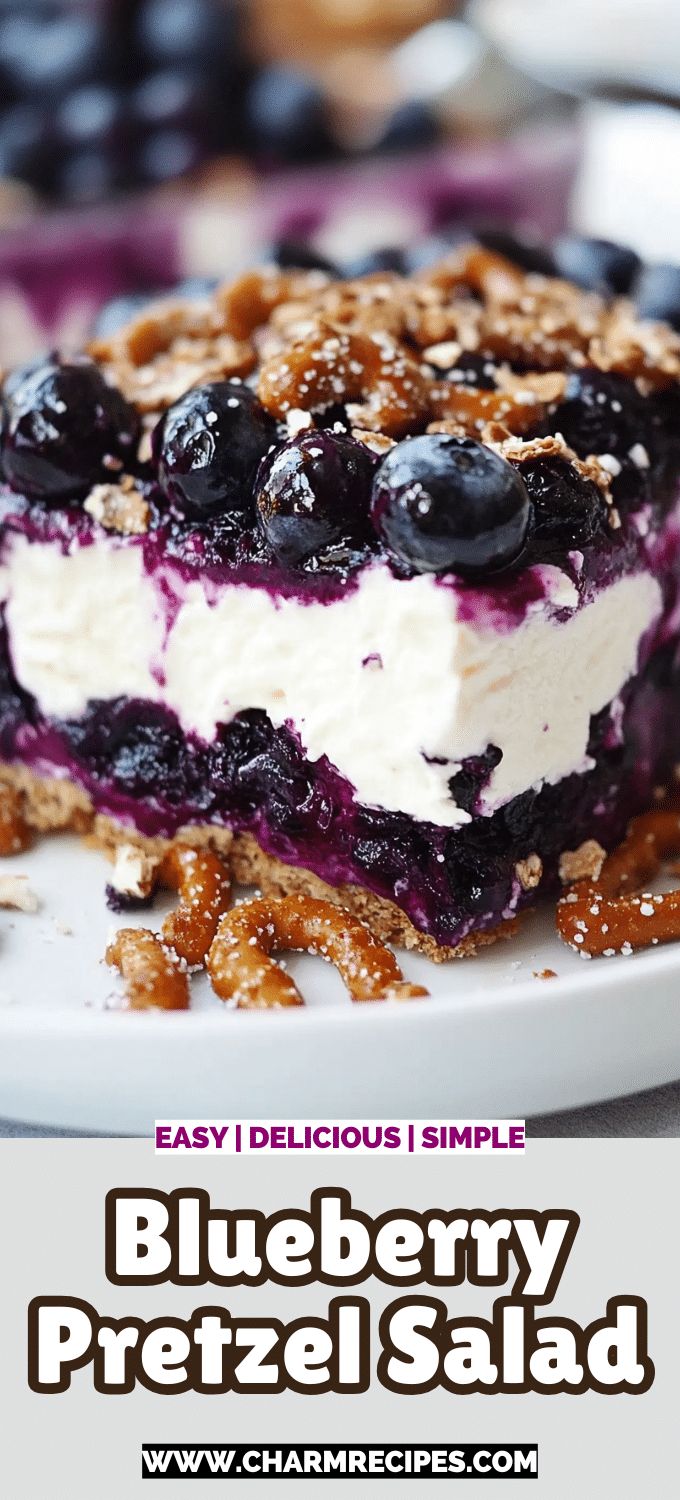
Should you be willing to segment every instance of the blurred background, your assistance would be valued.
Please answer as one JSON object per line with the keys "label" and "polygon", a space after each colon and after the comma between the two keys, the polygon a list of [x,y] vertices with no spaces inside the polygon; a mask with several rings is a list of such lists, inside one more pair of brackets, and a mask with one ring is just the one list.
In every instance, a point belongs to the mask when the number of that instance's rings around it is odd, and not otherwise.
{"label": "blurred background", "polygon": [[[680,0],[324,0],[0,0],[0,363],[7,364],[50,342],[70,346],[83,338],[102,307],[109,324],[147,296],[186,283],[196,289],[262,255],[290,264],[321,259],[350,272],[425,264],[468,229],[503,249],[508,233],[519,236],[527,264],[564,271],[585,282],[627,291],[643,274],[635,255],[623,263],[580,237],[624,243],[661,271],[644,272],[641,308],[680,317],[680,292],[673,266],[680,261]],[[551,260],[544,246],[561,236]]]}

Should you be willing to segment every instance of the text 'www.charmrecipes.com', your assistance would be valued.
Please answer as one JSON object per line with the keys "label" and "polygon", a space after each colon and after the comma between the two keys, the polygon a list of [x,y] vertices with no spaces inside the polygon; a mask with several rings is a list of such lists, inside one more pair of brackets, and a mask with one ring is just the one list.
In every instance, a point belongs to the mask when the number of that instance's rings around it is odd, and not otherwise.
{"label": "text 'www.charmrecipes.com'", "polygon": [[156,1154],[197,1152],[228,1155],[330,1154],[379,1155],[438,1154],[523,1155],[525,1147],[525,1123],[519,1120],[379,1121],[269,1121],[203,1120],[160,1120],[155,1123],[154,1138]]}

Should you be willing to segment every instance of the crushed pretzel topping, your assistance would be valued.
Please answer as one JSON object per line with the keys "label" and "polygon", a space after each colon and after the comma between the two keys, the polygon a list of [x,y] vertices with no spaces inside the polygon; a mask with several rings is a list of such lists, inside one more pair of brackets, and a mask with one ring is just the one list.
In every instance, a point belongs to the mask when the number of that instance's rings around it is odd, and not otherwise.
{"label": "crushed pretzel topping", "polygon": [[[272,265],[249,271],[207,297],[186,301],[166,296],[149,305],[125,327],[92,342],[89,351],[101,364],[106,378],[134,403],[142,419],[155,419],[192,386],[215,380],[252,378],[261,401],[294,435],[309,428],[316,414],[339,403],[345,406],[351,425],[378,454],[387,450],[377,445],[420,431],[469,435],[498,448],[515,463],[557,454],[600,488],[611,503],[612,455],[594,454],[580,460],[560,437],[522,440],[562,400],[568,375],[586,364],[625,375],[648,393],[680,377],[680,336],[665,324],[637,321],[632,304],[622,298],[607,300],[560,279],[525,272],[501,256],[471,244],[457,248],[437,264],[410,276],[381,272],[351,280],[333,280],[321,271],[283,270]],[[476,353],[493,368],[494,388],[478,390],[451,374],[452,365],[464,353]],[[636,444],[633,460],[644,466],[645,452]],[[141,442],[148,451],[148,427]]]}
{"label": "crushed pretzel topping", "polygon": [[559,860],[559,875],[563,885],[585,878],[597,879],[606,857],[606,852],[595,839],[585,840],[575,851],[563,851]]}
{"label": "crushed pretzel topping", "polygon": [[0,875],[0,907],[13,909],[30,914],[37,912],[39,905],[38,898],[28,883],[28,877],[21,875]]}
{"label": "crushed pretzel topping", "polygon": [[122,477],[119,483],[100,483],[93,487],[84,503],[84,510],[107,530],[124,535],[143,535],[149,530],[150,511],[149,506],[133,478],[127,475]]}
{"label": "crushed pretzel topping", "polygon": [[534,889],[540,884],[543,872],[543,865],[540,856],[535,852],[530,854],[524,859],[515,864],[515,873],[524,892]]}
{"label": "crushed pretzel topping", "polygon": [[395,445],[395,440],[382,433],[373,432],[358,428],[352,428],[352,437],[359,442],[381,458]]}

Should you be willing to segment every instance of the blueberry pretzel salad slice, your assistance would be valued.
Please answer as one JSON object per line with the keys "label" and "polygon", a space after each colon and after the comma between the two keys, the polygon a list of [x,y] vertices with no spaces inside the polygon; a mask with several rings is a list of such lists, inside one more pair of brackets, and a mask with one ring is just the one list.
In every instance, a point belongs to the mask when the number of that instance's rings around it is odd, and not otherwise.
{"label": "blueberry pretzel salad slice", "polygon": [[[230,881],[256,885],[264,898],[332,902],[384,941],[445,961],[513,933],[525,910],[560,891],[564,856],[587,845],[611,852],[679,763],[680,335],[667,323],[638,316],[633,301],[601,283],[595,292],[541,270],[474,243],[408,275],[385,268],[352,279],[322,268],[258,267],[199,299],[164,297],[68,359],[55,353],[5,377],[2,400],[2,641],[0,773],[32,828],[75,827],[111,852],[121,843],[158,858],[175,841],[216,853],[226,866],[190,964],[217,943]],[[165,882],[178,886],[182,871],[165,866]]]}

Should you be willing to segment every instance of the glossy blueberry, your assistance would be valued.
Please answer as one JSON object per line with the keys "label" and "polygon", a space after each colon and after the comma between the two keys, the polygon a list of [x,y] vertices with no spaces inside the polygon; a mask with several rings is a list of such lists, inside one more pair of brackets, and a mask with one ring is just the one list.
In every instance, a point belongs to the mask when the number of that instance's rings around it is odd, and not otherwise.
{"label": "glossy blueberry", "polygon": [[123,117],[122,101],[116,90],[103,84],[90,84],[74,90],[62,101],[56,116],[56,128],[59,139],[71,148],[106,146],[121,140]]}
{"label": "glossy blueberry", "polygon": [[194,171],[204,159],[206,152],[206,142],[190,130],[177,128],[152,131],[141,145],[137,158],[137,170],[142,181],[151,185],[167,182]]}
{"label": "glossy blueberry", "polygon": [[46,117],[40,107],[30,103],[14,105],[0,117],[0,178],[7,177],[27,180],[39,187],[49,169],[49,144]]}
{"label": "glossy blueberry", "polygon": [[647,265],[642,269],[633,289],[633,293],[640,317],[648,319],[661,320],[670,324],[675,330],[680,331],[680,267],[668,264]]}
{"label": "glossy blueberry", "polygon": [[601,491],[590,481],[578,475],[571,464],[559,458],[531,460],[522,466],[522,474],[532,504],[532,521],[530,545],[542,559],[550,556],[553,551],[561,553],[575,548],[581,549],[593,540],[598,532],[605,533],[607,528],[607,506]]}
{"label": "glossy blueberry", "polygon": [[226,14],[233,7],[222,7],[213,0],[146,0],[140,7],[137,23],[137,40],[143,51],[155,61],[162,63],[213,62],[225,44],[224,27]]}
{"label": "glossy blueberry", "polygon": [[107,40],[106,29],[103,19],[74,10],[52,16],[48,13],[14,14],[0,24],[0,56],[5,74],[9,82],[19,93],[38,97],[42,95],[59,96],[68,89],[97,77],[105,67]]}
{"label": "glossy blueberry", "polygon": [[504,567],[515,559],[523,546],[530,519],[530,501],[519,472],[492,450],[471,439],[438,434],[405,439],[388,452],[378,468],[373,485],[372,514],[375,527],[395,556],[418,572],[455,572],[474,576]]}
{"label": "glossy blueberry", "polygon": [[369,250],[351,259],[345,263],[343,270],[344,276],[351,279],[381,273],[395,273],[401,275],[406,274],[407,270],[406,252],[401,246],[384,246]]}
{"label": "glossy blueberry", "polygon": [[253,149],[265,157],[277,161],[301,161],[314,159],[324,154],[329,145],[323,94],[315,82],[304,74],[288,68],[275,66],[263,69],[255,78],[248,89],[245,102],[246,129]]}
{"label": "glossy blueberry", "polygon": [[134,91],[130,100],[130,111],[133,127],[138,125],[147,130],[153,130],[182,128],[202,132],[208,138],[211,132],[211,120],[215,107],[208,80],[198,72],[185,69],[167,69],[147,75]]}
{"label": "glossy blueberry", "polygon": [[386,127],[377,144],[377,150],[384,152],[400,152],[427,148],[436,143],[441,137],[441,128],[434,113],[424,100],[412,100],[401,103],[396,109],[388,121]]}
{"label": "glossy blueberry", "polygon": [[558,238],[554,246],[554,255],[557,274],[586,289],[608,294],[627,294],[641,265],[639,257],[632,249],[604,239],[568,235]]}
{"label": "glossy blueberry", "polygon": [[504,225],[490,225],[477,228],[470,237],[476,239],[482,247],[505,257],[527,272],[550,276],[555,274],[554,258],[550,248],[539,239],[526,234],[512,231]]}
{"label": "glossy blueberry", "polygon": [[269,260],[282,269],[319,270],[334,278],[338,278],[343,274],[337,264],[324,256],[305,240],[285,237],[277,241],[264,256],[265,261]]}
{"label": "glossy blueberry", "polygon": [[291,440],[263,464],[257,479],[256,502],[259,524],[269,545],[279,561],[290,567],[300,567],[313,558],[320,559],[334,552],[340,562],[342,551],[364,544],[370,534],[369,505],[374,459],[367,449],[347,434],[315,430]]}
{"label": "glossy blueberry", "polygon": [[553,433],[561,433],[569,445],[582,457],[592,454],[612,454],[619,458],[625,457],[637,442],[644,443],[650,419],[647,404],[638,392],[633,382],[617,374],[587,367],[569,376],[563,398],[551,415],[546,426]]}
{"label": "glossy blueberry", "polygon": [[197,518],[220,511],[245,511],[251,506],[253,484],[259,463],[277,438],[277,426],[250,388],[238,381],[221,381],[193,388],[168,409],[153,433],[152,446],[159,482],[165,494],[187,516]]}
{"label": "glossy blueberry", "polygon": [[14,373],[5,383],[2,404],[2,469],[10,487],[33,498],[56,501],[77,496],[87,491],[93,483],[108,476],[105,460],[108,456],[127,464],[135,457],[139,431],[138,417],[119,392],[107,384],[97,366],[85,357],[62,363],[55,355]]}
{"label": "glossy blueberry", "polygon": [[55,187],[58,197],[64,201],[75,206],[85,206],[99,203],[110,197],[126,183],[119,153],[105,148],[70,153],[59,165],[55,175]]}

